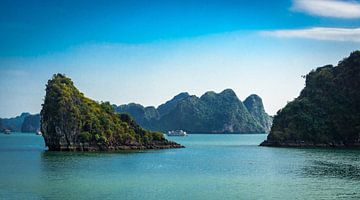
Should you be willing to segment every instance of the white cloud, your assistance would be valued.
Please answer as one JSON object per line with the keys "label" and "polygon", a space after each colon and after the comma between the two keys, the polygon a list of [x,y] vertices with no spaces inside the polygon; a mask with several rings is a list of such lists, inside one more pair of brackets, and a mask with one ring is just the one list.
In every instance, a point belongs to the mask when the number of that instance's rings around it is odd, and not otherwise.
{"label": "white cloud", "polygon": [[291,9],[294,11],[298,11],[307,13],[311,15],[321,16],[325,17],[344,18],[349,18],[347,19],[356,18],[360,18],[360,3],[356,1],[333,0],[293,0],[293,4]]}
{"label": "white cloud", "polygon": [[311,39],[320,40],[337,41],[341,41],[360,42],[360,28],[331,28],[317,27],[313,27],[315,28],[301,29],[286,30],[264,31],[260,33],[268,36],[272,36],[282,38],[300,38]]}

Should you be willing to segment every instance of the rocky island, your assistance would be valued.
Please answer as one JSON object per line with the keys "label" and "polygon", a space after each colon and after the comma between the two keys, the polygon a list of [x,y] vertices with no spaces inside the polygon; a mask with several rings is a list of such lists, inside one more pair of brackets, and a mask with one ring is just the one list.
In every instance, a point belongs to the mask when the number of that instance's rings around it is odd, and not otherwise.
{"label": "rocky island", "polygon": [[310,72],[306,77],[306,86],[295,100],[289,103],[282,109],[278,112],[273,121],[273,125],[266,141],[259,145],[264,146],[295,147],[360,147],[360,51],[355,51],[347,58],[339,62],[338,66],[326,65]]}
{"label": "rocky island", "polygon": [[179,144],[165,139],[162,133],[156,132],[148,131],[140,127],[132,118],[125,114],[119,114],[114,112],[114,108],[107,102],[99,103],[84,96],[74,85],[71,79],[62,74],[55,74],[52,79],[48,81],[46,88],[46,94],[40,115],[41,119],[41,129],[46,145],[50,151],[110,151],[134,149],[150,149],[179,148],[184,147]]}
{"label": "rocky island", "polygon": [[233,90],[226,89],[218,94],[212,91],[207,92],[200,97],[183,92],[177,95],[170,100],[156,108],[152,106],[146,107],[139,104],[132,103],[118,106],[114,106],[116,111],[120,113],[126,113],[132,116],[139,124],[148,129],[156,131],[165,131],[181,129],[191,133],[262,133],[269,132],[271,127],[272,119],[265,111],[261,98],[255,94],[251,95],[243,102],[238,98]]}
{"label": "rocky island", "polygon": [[30,115],[25,117],[21,127],[21,132],[38,132],[40,129],[40,114],[33,114],[35,115]]}

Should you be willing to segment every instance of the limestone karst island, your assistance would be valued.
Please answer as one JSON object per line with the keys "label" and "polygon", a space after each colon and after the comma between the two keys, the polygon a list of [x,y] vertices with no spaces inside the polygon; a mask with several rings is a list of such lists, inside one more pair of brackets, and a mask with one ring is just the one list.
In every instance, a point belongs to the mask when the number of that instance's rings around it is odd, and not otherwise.
{"label": "limestone karst island", "polygon": [[40,115],[41,117],[41,131],[45,141],[45,145],[52,151],[107,151],[137,149],[152,149],[179,148],[184,147],[179,144],[165,139],[162,133],[147,131],[142,128],[126,114],[119,114],[115,113],[113,108],[108,102],[98,103],[84,96],[74,85],[71,79],[61,74],[56,74],[48,82],[46,88],[46,94]]}
{"label": "limestone karst island", "polygon": [[267,140],[261,143],[262,146],[304,147],[360,147],[360,51],[355,51],[347,58],[341,60],[337,66],[327,65],[311,71],[306,77],[306,86],[301,92],[299,97],[286,105],[283,109],[279,110],[274,119],[270,134],[268,135]]}

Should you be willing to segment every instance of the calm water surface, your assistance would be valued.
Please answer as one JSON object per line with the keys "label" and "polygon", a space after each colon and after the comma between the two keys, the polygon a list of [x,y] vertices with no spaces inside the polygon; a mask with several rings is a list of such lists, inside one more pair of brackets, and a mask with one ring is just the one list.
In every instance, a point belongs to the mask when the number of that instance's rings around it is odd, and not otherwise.
{"label": "calm water surface", "polygon": [[360,199],[360,162],[359,151],[355,150],[327,149],[294,149],[261,147],[257,146],[267,135],[191,135],[187,137],[170,137],[188,148],[178,149],[121,153],[90,153],[46,152],[42,137],[31,134],[21,134],[17,133],[10,135],[0,134],[0,199],[145,199],[149,200],[156,199]]}

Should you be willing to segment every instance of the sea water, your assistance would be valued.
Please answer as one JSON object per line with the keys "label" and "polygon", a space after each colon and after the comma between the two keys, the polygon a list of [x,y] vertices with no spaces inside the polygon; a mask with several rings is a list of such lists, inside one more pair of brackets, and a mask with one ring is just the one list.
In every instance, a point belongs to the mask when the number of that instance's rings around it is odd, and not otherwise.
{"label": "sea water", "polygon": [[169,137],[187,147],[183,149],[152,150],[144,151],[113,153],[47,152],[42,137],[34,134],[26,134],[14,133],[10,135],[0,134],[0,199],[144,199],[148,200],[159,199],[291,199],[360,199],[360,151],[345,149],[314,149],[261,147],[257,145],[266,138],[265,134],[220,135],[200,134],[192,134],[186,137]]}

